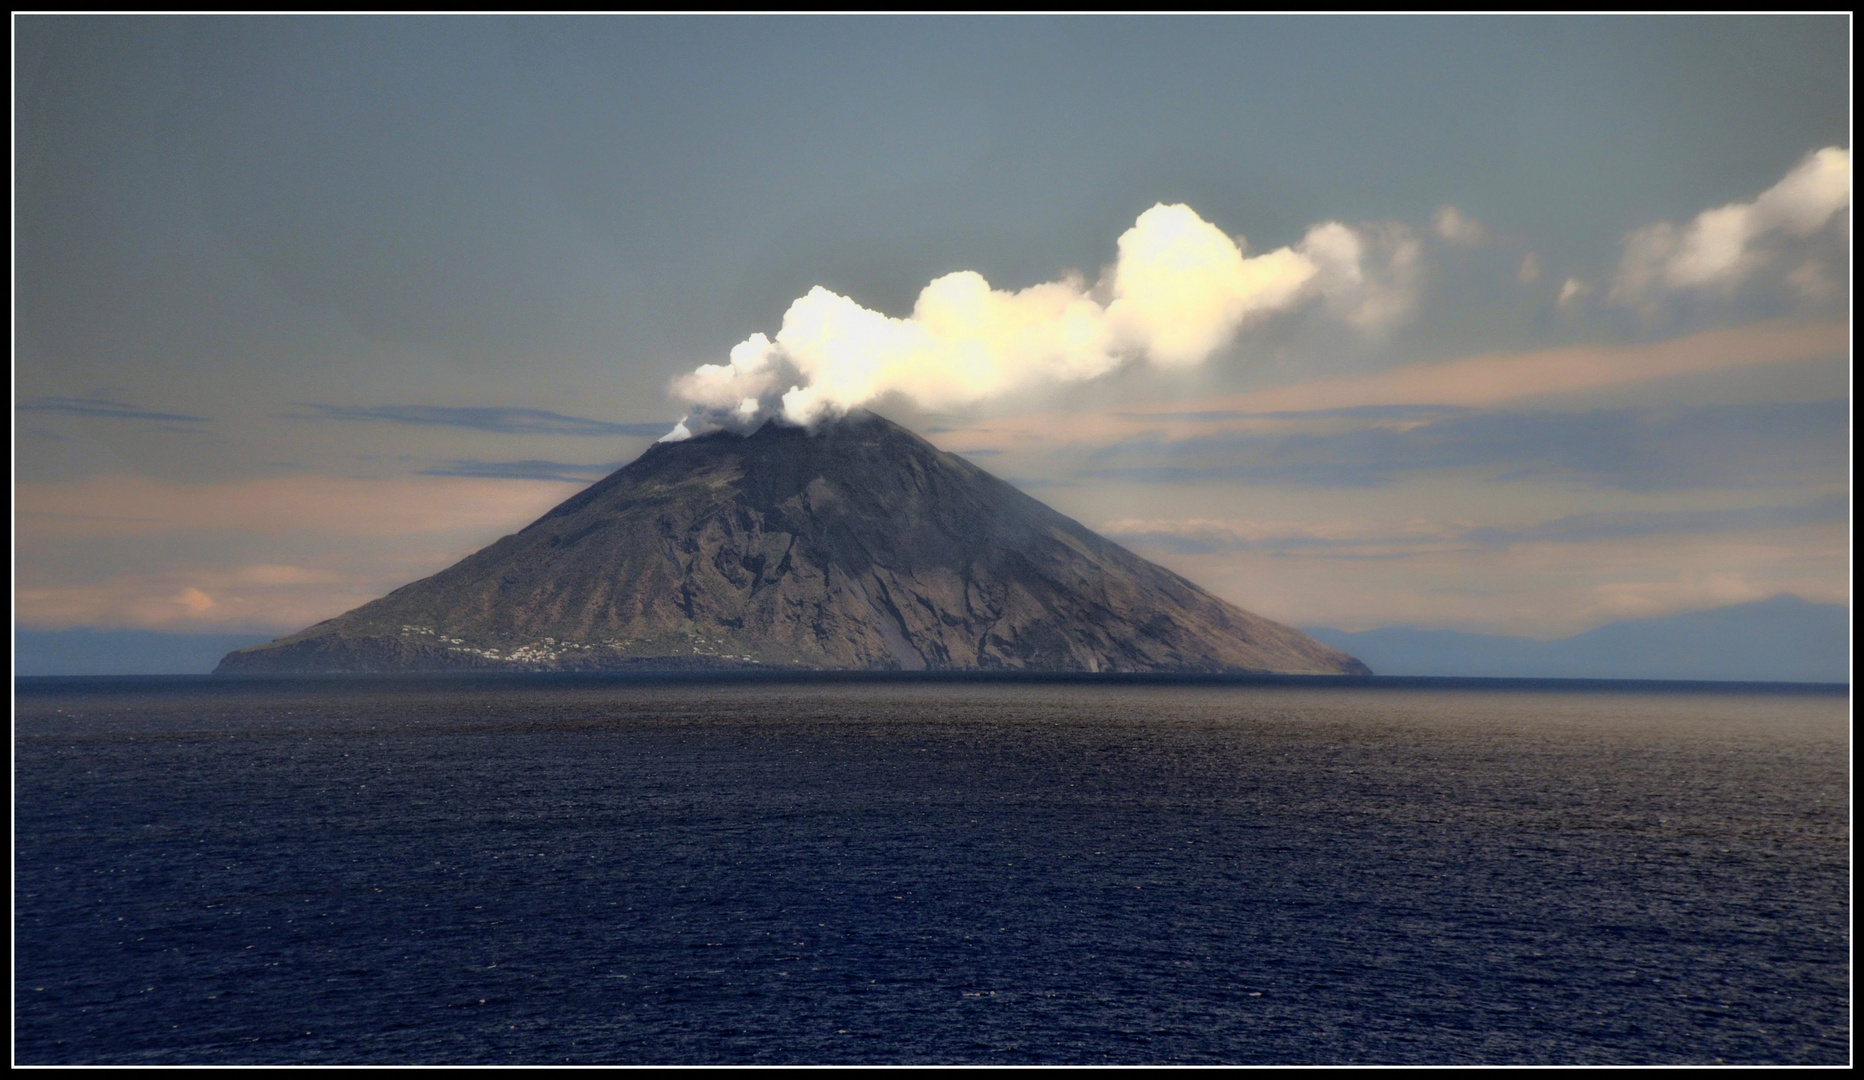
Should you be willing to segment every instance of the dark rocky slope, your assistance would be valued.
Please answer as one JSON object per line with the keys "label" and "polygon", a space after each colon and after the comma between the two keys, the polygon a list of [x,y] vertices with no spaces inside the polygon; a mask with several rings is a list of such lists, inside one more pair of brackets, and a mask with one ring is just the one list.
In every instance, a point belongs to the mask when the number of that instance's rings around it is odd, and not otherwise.
{"label": "dark rocky slope", "polygon": [[1296,630],[1249,613],[1114,544],[982,470],[878,416],[863,412],[810,431],[771,423],[748,437],[723,432],[655,447],[536,521],[439,573],[287,638],[227,655],[220,673],[763,667],[831,669],[1019,669],[1023,670],[1366,673],[1359,661]]}

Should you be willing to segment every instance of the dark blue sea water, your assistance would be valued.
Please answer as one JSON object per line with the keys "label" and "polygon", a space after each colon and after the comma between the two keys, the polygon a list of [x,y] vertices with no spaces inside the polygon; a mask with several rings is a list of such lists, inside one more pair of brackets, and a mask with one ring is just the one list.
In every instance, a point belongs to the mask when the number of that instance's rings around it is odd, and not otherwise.
{"label": "dark blue sea water", "polygon": [[1844,694],[1516,685],[658,684],[546,680],[224,684],[201,680],[23,683],[16,689],[15,1050],[17,1062],[1843,1062],[1849,1059],[1848,700]]}

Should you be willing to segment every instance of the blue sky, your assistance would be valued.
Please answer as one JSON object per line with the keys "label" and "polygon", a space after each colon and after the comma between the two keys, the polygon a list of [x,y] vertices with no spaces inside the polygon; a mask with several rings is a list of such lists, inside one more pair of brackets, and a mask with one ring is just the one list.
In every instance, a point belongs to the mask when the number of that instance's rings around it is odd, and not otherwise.
{"label": "blue sky", "polygon": [[[1823,602],[1849,599],[1849,21],[1844,16],[1582,18],[15,18],[16,619],[23,625],[287,631],[368,600],[512,530],[647,445],[695,407],[679,378],[761,332],[780,340],[794,301],[821,286],[858,311],[909,321],[928,282],[972,270],[1005,296],[1053,282],[1107,307],[1133,230],[1153,206],[1182,206],[1249,260],[1286,251],[1289,288],[1226,323],[1195,360],[1166,363],[1159,326],[1062,379],[1011,368],[984,393],[950,393],[930,352],[908,374],[849,393],[1242,605],[1288,622],[1356,627],[1407,624],[1554,636],[1611,621],[1792,593]],[[784,375],[831,386],[792,334]]]}

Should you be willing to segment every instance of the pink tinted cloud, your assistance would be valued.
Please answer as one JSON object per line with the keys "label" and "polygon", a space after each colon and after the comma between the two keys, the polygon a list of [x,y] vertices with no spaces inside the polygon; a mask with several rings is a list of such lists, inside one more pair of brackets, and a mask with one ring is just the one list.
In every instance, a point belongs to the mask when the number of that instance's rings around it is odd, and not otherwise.
{"label": "pink tinted cloud", "polygon": [[1778,321],[1708,331],[1657,343],[1571,346],[1526,353],[1492,353],[1448,361],[1413,364],[1372,375],[1323,380],[1232,397],[1238,411],[1299,411],[1385,405],[1432,405],[1485,406],[1531,397],[1583,391],[1736,367],[1787,362],[1846,352],[1849,334],[1843,323]]}
{"label": "pink tinted cloud", "polygon": [[[374,480],[325,476],[298,476],[201,484],[182,484],[122,475],[102,475],[62,484],[22,484],[16,492],[17,580],[14,615],[18,624],[40,628],[79,626],[132,627],[182,631],[237,630],[290,631],[353,608],[447,564],[538,517],[570,493],[562,483],[423,476]],[[67,563],[60,546],[80,544],[113,552],[120,571],[99,576]],[[204,549],[228,552],[207,566],[173,544],[152,542],[161,536],[196,535],[214,541]],[[308,565],[285,564],[279,554],[288,536],[313,536]]]}
{"label": "pink tinted cloud", "polygon": [[278,533],[315,532],[374,537],[522,527],[568,495],[561,482],[441,477],[370,479],[307,475],[200,484],[183,484],[112,473],[66,483],[19,485],[15,502],[21,540],[70,537],[128,536],[189,531]]}
{"label": "pink tinted cloud", "polygon": [[16,623],[37,629],[58,629],[76,626],[123,627],[188,632],[248,630],[283,634],[371,601],[400,581],[387,584],[358,575],[344,575],[293,567],[264,566],[133,572],[90,581],[59,582],[19,587],[15,599]]}
{"label": "pink tinted cloud", "polygon": [[1087,414],[1037,413],[975,423],[941,435],[940,445],[955,450],[1035,448],[1044,445],[1111,442],[1143,434],[1171,440],[1276,423],[1268,414],[1313,412],[1374,406],[1491,406],[1524,399],[1582,392],[1734,368],[1779,364],[1846,354],[1850,346],[1849,330],[1844,322],[1784,319],[1708,331],[1658,342],[1610,345],[1577,345],[1525,352],[1496,352],[1444,361],[1420,362],[1372,374],[1321,379],[1196,401],[1189,412],[1185,402],[1157,403]]}

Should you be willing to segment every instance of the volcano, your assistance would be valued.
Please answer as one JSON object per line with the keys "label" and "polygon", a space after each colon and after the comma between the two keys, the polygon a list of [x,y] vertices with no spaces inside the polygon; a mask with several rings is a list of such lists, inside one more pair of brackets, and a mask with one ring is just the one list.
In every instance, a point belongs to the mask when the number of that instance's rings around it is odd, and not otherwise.
{"label": "volcano", "polygon": [[748,436],[725,431],[659,444],[526,527],[434,575],[294,635],[226,655],[216,673],[396,672],[465,670],[928,669],[1106,672],[1276,672],[1368,674],[1364,664],[1295,630],[1250,613],[1113,543],[965,460],[872,413],[860,411],[810,429],[769,422]]}

